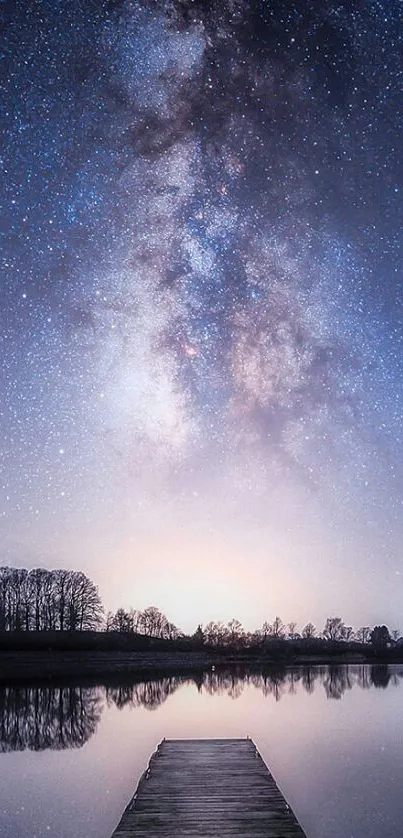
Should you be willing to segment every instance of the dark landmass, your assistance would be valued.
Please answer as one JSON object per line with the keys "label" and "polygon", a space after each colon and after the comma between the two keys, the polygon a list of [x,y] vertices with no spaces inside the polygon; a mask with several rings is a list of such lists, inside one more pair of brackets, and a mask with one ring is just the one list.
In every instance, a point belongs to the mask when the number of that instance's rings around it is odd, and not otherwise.
{"label": "dark landmass", "polygon": [[78,678],[94,682],[106,677],[121,677],[129,674],[153,676],[186,673],[230,666],[253,666],[266,667],[299,664],[371,664],[403,663],[403,650],[400,646],[376,648],[369,644],[327,642],[317,639],[310,641],[272,641],[249,648],[220,648],[197,644],[191,640],[184,639],[173,641],[128,633],[98,632],[59,632],[0,632],[0,683],[44,681]]}

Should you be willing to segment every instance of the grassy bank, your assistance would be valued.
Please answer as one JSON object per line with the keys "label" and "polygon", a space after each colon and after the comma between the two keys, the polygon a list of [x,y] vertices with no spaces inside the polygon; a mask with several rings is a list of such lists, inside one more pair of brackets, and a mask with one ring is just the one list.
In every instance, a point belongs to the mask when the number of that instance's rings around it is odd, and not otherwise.
{"label": "grassy bank", "polygon": [[83,679],[83,681],[99,681],[110,676],[118,677],[132,674],[154,676],[207,669],[212,666],[211,658],[205,653],[189,653],[134,652],[130,653],[118,652],[38,652],[0,653],[0,683],[4,684],[12,682],[43,682],[55,680]]}
{"label": "grassy bank", "polygon": [[100,678],[113,675],[117,677],[129,674],[148,675],[188,672],[215,667],[240,665],[247,666],[284,666],[296,664],[322,664],[403,663],[403,650],[399,647],[376,650],[371,645],[315,642],[301,644],[284,641],[246,649],[208,647],[195,644],[190,638],[173,641],[133,634],[94,632],[30,632],[10,633],[0,633],[0,684],[14,681],[51,680],[57,678]]}

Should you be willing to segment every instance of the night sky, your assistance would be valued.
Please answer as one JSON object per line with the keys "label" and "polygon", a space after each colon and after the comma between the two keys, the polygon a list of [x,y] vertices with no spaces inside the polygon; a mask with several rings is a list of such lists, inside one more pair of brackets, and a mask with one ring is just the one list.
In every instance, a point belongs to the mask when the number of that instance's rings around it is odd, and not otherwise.
{"label": "night sky", "polygon": [[275,616],[323,625],[326,616],[337,614],[356,627],[381,621],[403,629],[403,281],[403,52],[402,3],[398,0],[296,2],[269,0],[142,0],[15,0],[0,3],[2,38],[2,107],[0,496],[2,565],[81,568],[95,581],[107,608],[158,606],[187,631],[211,619],[238,617],[250,629]]}

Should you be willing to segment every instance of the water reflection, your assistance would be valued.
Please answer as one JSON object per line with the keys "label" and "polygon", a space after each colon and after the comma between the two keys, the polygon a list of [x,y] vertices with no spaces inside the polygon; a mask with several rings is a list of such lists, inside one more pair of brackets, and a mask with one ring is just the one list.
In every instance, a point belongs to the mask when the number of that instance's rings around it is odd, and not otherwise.
{"label": "water reflection", "polygon": [[245,686],[251,685],[260,690],[265,697],[272,696],[278,703],[285,694],[292,695],[302,689],[309,694],[313,693],[317,685],[323,688],[328,699],[341,699],[345,692],[354,688],[369,689],[374,686],[386,688],[389,684],[398,685],[403,677],[403,668],[391,668],[386,665],[352,665],[301,667],[255,672],[250,670],[224,671],[214,671],[205,673],[197,685],[200,692],[204,691],[210,694],[226,694],[235,699],[240,696]]}
{"label": "water reflection", "polygon": [[65,687],[27,687],[21,688],[5,687],[0,690],[0,752],[17,751],[28,749],[32,750],[80,748],[95,732],[102,713],[102,698],[99,690],[67,686]]}
{"label": "water reflection", "polygon": [[155,710],[184,683],[189,683],[189,677],[165,677],[158,680],[152,680],[140,683],[132,683],[109,687],[105,687],[106,699],[108,706],[115,705],[120,709],[129,706],[133,708],[142,706],[149,710]]}
{"label": "water reflection", "polygon": [[340,700],[345,692],[357,687],[365,690],[399,685],[403,676],[403,667],[390,668],[386,665],[332,666],[301,667],[263,671],[244,668],[211,670],[193,675],[174,676],[140,682],[127,681],[101,687],[62,686],[24,687],[4,687],[0,689],[0,752],[29,750],[80,748],[92,737],[96,730],[104,708],[114,706],[121,710],[127,707],[155,710],[183,685],[194,685],[200,694],[226,695],[235,700],[241,696],[244,689],[251,686],[262,692],[263,696],[279,702],[284,695],[296,695],[301,689],[311,696],[317,687],[322,688],[328,699]]}

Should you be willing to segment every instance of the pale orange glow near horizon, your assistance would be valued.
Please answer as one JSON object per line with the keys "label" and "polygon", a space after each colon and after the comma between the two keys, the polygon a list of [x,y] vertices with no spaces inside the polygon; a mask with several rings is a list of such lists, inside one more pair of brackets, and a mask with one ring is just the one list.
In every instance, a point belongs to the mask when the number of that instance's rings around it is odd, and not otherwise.
{"label": "pale orange glow near horizon", "polygon": [[[240,619],[246,630],[255,630],[266,620],[272,620],[278,613],[285,622],[296,620],[301,627],[311,619],[321,630],[328,615],[341,615],[347,623],[358,625],[384,620],[391,607],[391,601],[386,602],[386,596],[379,597],[378,610],[368,607],[357,571],[356,586],[351,584],[351,571],[343,563],[343,556],[338,557],[335,549],[335,569],[324,568],[321,544],[292,544],[290,535],[273,537],[269,529],[249,533],[235,532],[224,539],[221,533],[198,533],[182,530],[167,531],[151,536],[124,540],[108,559],[107,563],[96,576],[105,605],[114,611],[119,607],[142,609],[152,604],[157,606],[176,624],[187,632],[193,632],[199,623],[204,624],[212,620]],[[396,606],[399,598],[395,588]]]}

